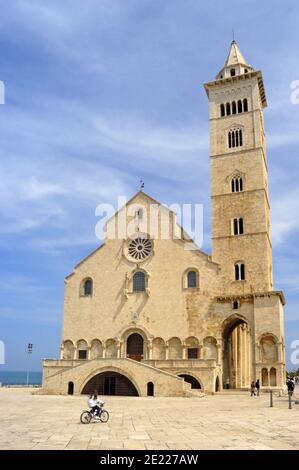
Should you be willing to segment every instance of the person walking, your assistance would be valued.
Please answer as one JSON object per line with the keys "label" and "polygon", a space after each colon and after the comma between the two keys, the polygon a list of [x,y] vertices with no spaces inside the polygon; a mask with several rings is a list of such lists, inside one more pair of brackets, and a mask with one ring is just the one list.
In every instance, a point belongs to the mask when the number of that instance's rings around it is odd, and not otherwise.
{"label": "person walking", "polygon": [[255,384],[255,385],[257,396],[259,396],[260,392],[260,382],[258,378]]}
{"label": "person walking", "polygon": [[253,380],[251,383],[251,397],[254,396],[256,396],[255,389],[255,383]]}

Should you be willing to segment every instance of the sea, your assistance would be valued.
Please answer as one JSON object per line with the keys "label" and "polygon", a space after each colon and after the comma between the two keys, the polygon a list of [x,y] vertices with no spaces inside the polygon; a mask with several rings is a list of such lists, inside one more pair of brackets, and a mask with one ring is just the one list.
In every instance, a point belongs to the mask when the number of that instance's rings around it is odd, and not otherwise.
{"label": "sea", "polygon": [[[0,371],[0,384],[5,385],[26,385],[27,383],[27,372],[25,371]],[[41,385],[42,383],[42,372],[29,372],[29,385]]]}

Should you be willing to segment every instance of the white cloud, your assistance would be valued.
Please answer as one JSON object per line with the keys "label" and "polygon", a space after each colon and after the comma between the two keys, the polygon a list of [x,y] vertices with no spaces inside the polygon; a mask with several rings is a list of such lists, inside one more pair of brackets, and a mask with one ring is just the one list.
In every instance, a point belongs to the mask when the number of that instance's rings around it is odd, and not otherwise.
{"label": "white cloud", "polygon": [[296,188],[296,190],[284,192],[279,192],[272,197],[271,212],[271,236],[274,246],[285,242],[288,236],[299,228],[299,215],[298,208],[299,192]]}

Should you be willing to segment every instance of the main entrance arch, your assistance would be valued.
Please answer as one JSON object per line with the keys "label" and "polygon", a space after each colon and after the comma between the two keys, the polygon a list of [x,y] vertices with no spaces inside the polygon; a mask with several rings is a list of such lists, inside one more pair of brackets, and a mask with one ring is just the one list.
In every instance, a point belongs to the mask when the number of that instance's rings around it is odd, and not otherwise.
{"label": "main entrance arch", "polygon": [[106,395],[129,396],[139,396],[136,388],[134,384],[125,376],[117,372],[108,371],[97,374],[93,377],[87,382],[82,391],[82,394],[91,394],[96,390],[99,395]]}
{"label": "main entrance arch", "polygon": [[143,359],[144,345],[144,341],[142,336],[138,333],[132,333],[127,339],[127,357],[134,360],[140,361]]}
{"label": "main entrance arch", "polygon": [[245,388],[250,387],[252,371],[252,352],[251,335],[249,326],[245,319],[239,316],[232,316],[224,322],[223,329],[223,388]]}

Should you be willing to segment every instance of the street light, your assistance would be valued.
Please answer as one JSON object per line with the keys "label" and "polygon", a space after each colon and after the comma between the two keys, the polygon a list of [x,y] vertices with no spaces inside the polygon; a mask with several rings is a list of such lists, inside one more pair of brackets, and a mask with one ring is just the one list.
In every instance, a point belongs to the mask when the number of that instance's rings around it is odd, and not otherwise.
{"label": "street light", "polygon": [[30,356],[32,353],[33,348],[33,344],[32,343],[28,343],[27,350],[28,357],[27,368],[27,379],[26,384],[27,382],[27,388],[29,385],[29,360]]}

